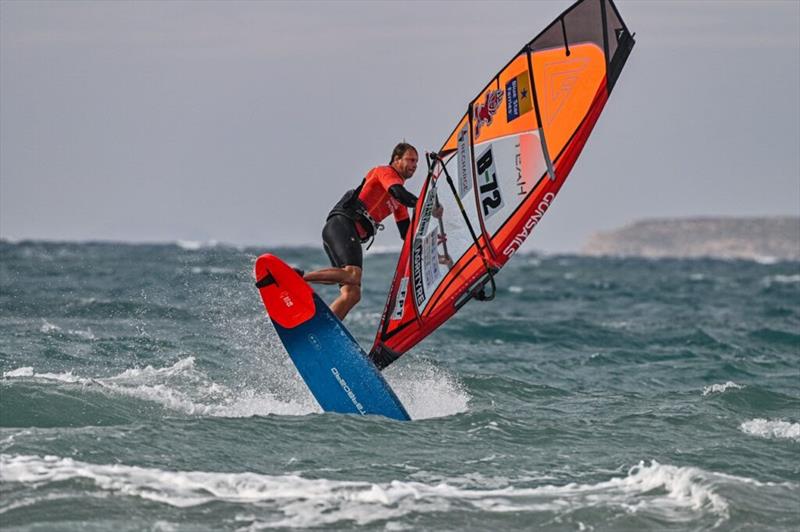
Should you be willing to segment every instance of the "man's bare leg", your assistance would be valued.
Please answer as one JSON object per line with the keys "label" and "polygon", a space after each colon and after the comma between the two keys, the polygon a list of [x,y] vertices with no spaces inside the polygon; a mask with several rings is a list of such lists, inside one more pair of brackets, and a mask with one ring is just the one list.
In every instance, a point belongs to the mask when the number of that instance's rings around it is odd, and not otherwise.
{"label": "man's bare leg", "polygon": [[[310,283],[325,284],[329,285],[334,284],[353,284],[360,283],[361,269],[354,266],[348,266],[341,268],[334,267],[321,269],[306,273],[303,276],[304,280]],[[358,279],[355,278],[354,270],[358,270]]]}
{"label": "man's bare leg", "polygon": [[326,284],[340,284],[340,294],[336,300],[330,305],[331,311],[342,321],[349,311],[360,301],[361,291],[361,281],[362,269],[355,266],[346,266],[342,268],[328,268],[304,274],[304,280],[315,283]]}

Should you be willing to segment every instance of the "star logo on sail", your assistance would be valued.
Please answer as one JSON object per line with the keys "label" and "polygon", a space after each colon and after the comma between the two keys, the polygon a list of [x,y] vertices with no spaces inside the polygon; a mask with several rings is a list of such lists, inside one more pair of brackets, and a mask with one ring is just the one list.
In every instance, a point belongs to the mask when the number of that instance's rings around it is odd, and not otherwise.
{"label": "star logo on sail", "polygon": [[506,103],[507,119],[509,123],[520,116],[532,110],[533,107],[530,95],[530,82],[528,72],[525,71],[506,83],[505,93],[506,95]]}
{"label": "star logo on sail", "polygon": [[503,100],[504,90],[493,90],[488,92],[483,103],[479,103],[474,106],[473,113],[473,120],[475,128],[475,135],[476,140],[480,136],[481,128],[485,125],[487,126],[492,124],[493,118],[501,104]]}

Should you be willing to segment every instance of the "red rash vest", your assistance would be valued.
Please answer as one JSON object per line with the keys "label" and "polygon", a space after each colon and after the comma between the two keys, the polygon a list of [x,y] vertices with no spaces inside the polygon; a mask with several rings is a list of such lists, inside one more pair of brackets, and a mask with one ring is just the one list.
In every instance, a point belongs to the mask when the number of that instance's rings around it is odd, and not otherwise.
{"label": "red rash vest", "polygon": [[[363,202],[369,214],[376,222],[380,222],[393,213],[397,222],[409,219],[407,208],[403,205],[389,193],[389,187],[396,185],[404,186],[404,180],[392,166],[379,166],[370,170],[366,176],[366,180],[359,195],[359,199]],[[359,236],[363,237],[367,234],[360,224],[356,224]]]}

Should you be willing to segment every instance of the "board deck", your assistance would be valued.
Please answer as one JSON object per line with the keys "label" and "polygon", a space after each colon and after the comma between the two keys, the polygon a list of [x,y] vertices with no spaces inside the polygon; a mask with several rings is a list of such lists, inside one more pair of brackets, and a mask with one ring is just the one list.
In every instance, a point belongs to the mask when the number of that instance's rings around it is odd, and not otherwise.
{"label": "board deck", "polygon": [[292,361],[311,392],[324,411],[364,415],[379,415],[398,420],[410,420],[408,413],[374,364],[342,323],[297,272],[276,256],[266,253],[256,259],[255,270],[256,284],[267,312]]}

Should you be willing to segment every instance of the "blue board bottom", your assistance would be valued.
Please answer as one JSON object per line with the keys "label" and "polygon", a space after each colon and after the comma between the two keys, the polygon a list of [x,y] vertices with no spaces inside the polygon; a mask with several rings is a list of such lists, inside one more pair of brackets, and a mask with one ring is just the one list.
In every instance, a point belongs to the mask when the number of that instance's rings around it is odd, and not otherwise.
{"label": "blue board bottom", "polygon": [[347,329],[318,296],[314,294],[316,313],[313,318],[293,328],[285,328],[273,321],[276,330],[299,373],[324,411],[350,414],[379,415],[398,420],[410,420],[408,413],[386,381]]}

